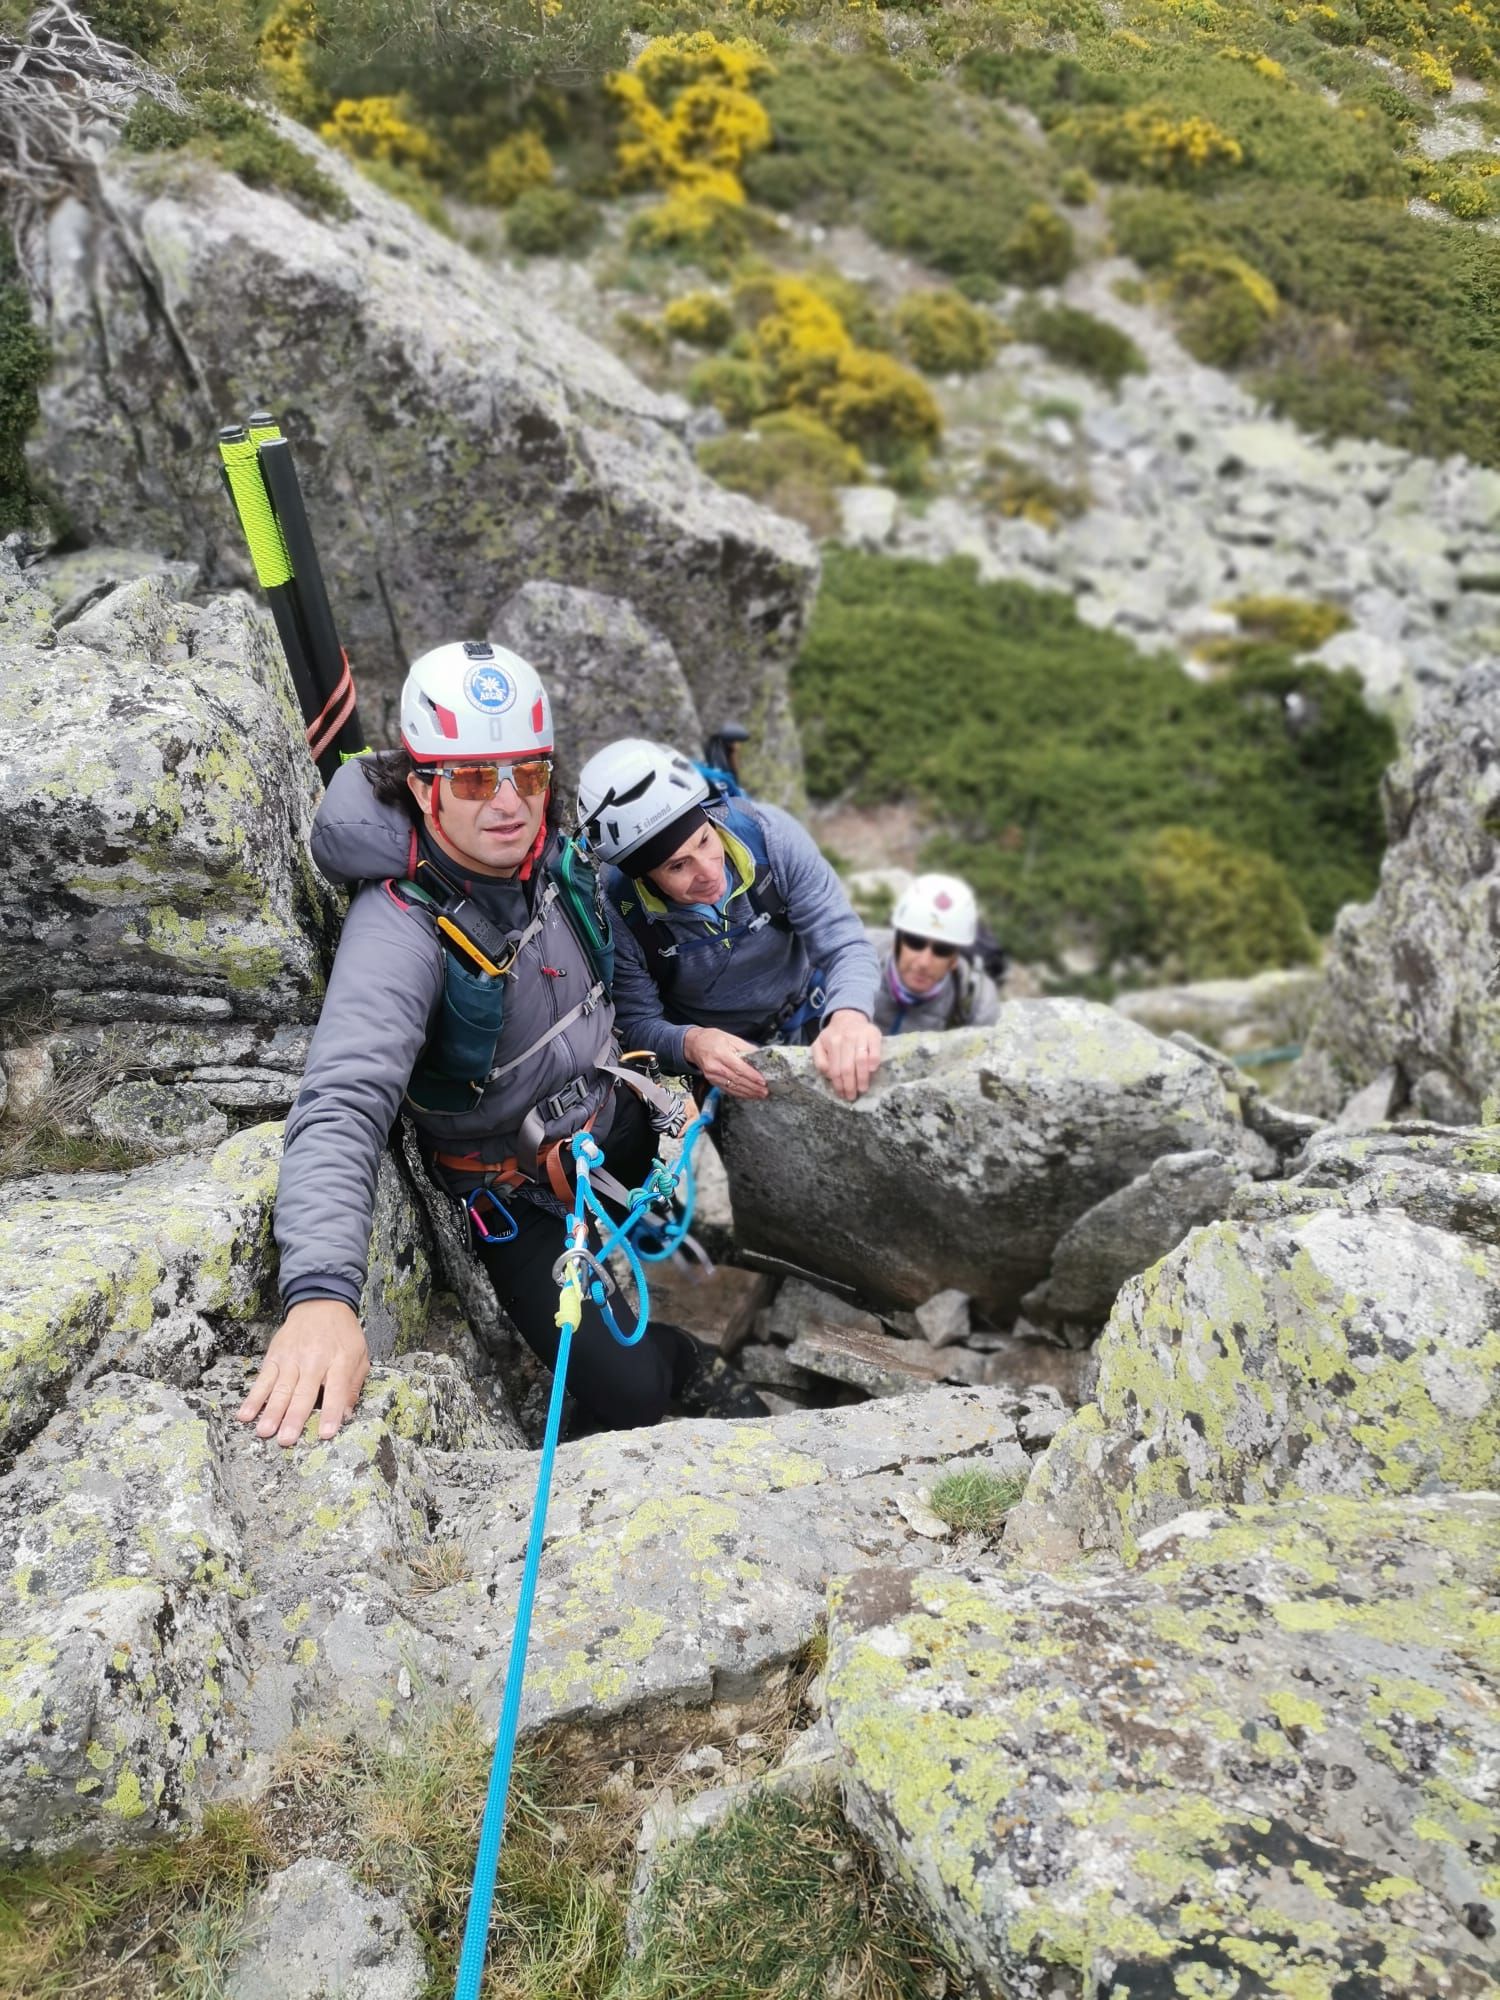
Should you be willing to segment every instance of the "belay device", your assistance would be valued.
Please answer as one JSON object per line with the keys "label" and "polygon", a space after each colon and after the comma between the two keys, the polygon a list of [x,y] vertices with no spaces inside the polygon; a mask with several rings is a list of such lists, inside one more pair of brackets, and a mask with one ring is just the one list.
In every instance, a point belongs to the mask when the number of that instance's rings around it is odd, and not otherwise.
{"label": "belay device", "polygon": [[273,416],[256,411],[245,424],[226,427],[218,434],[222,470],[261,585],[266,593],[297,694],[310,753],[326,785],[344,760],[366,749],[351,670],[337,634],[290,449]]}

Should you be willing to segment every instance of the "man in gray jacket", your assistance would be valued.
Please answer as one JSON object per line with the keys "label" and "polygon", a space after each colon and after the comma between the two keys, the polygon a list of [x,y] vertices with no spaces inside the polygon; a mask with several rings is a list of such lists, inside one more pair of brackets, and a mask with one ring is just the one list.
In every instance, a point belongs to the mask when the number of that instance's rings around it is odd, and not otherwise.
{"label": "man in gray jacket", "polygon": [[765,1097],[767,1082],[744,1058],[766,1042],[810,1043],[815,1065],[845,1100],[862,1096],[879,1066],[881,1037],[873,1022],[878,969],[872,947],[836,875],[805,831],[785,811],[744,798],[718,798],[698,768],[670,747],[633,737],[616,742],[589,760],[579,779],[579,821],[593,851],[612,866],[606,878],[617,947],[615,994],[620,1031],[630,1045],[650,1050],[671,1074],[695,1070],[735,1098]]}
{"label": "man in gray jacket", "polygon": [[[438,648],[415,662],[402,691],[402,751],[354,761],[337,774],[316,816],[313,856],[329,879],[356,884],[300,1092],[287,1123],[275,1216],[285,1319],[238,1414],[262,1436],[292,1445],[320,1400],[319,1437],[330,1438],[355,1405],[370,1365],[359,1314],[380,1156],[399,1110],[410,1115],[434,1178],[464,1203],[499,1299],[533,1350],[551,1367],[558,1343],[553,1265],[565,1248],[571,1135],[588,1126],[626,1187],[644,1180],[655,1143],[650,1123],[619,1062],[608,988],[608,918],[571,882],[550,812],[551,708],[535,671],[505,650],[472,641]],[[726,1414],[765,1414],[760,1399],[723,1381],[727,1371],[679,1329],[654,1323],[637,1346],[621,1346],[589,1303],[573,1342],[569,1387],[599,1426],[654,1423],[672,1400]]]}

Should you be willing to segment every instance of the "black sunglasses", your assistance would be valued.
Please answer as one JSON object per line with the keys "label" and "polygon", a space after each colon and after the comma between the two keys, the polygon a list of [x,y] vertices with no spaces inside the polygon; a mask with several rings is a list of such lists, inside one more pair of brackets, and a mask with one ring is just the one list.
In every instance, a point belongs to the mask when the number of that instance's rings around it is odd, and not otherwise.
{"label": "black sunglasses", "polygon": [[921,937],[905,932],[899,932],[897,942],[915,952],[931,951],[935,956],[946,959],[956,958],[959,953],[959,947],[948,942]]}

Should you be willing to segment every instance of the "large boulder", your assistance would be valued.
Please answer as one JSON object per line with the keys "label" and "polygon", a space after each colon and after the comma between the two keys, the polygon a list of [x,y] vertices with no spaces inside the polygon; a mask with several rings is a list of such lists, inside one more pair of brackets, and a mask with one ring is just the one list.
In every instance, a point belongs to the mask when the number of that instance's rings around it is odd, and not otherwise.
{"label": "large boulder", "polygon": [[276,191],[250,188],[197,158],[111,156],[99,165],[97,197],[59,203],[47,234],[46,331],[54,357],[31,447],[33,462],[86,539],[141,542],[198,562],[209,585],[250,579],[237,523],[220,487],[214,428],[269,402],[287,420],[335,612],[375,729],[410,657],[443,640],[483,634],[497,605],[520,584],[546,578],[625,598],[674,645],[705,718],[736,712],[755,730],[756,780],[775,793],[795,792],[801,769],[785,680],[817,569],[806,533],[700,474],[681,434],[686,408],[646,389],[615,356],[529,300],[515,274],[488,269],[299,128],[285,128],[345,193],[352,213],[341,223],[312,217]]}
{"label": "large boulder", "polygon": [[[219,1354],[251,1345],[257,1332],[278,1318],[271,1225],[281,1148],[280,1126],[250,1127],[191,1163],[179,1159],[126,1174],[58,1175],[11,1183],[0,1228],[0,1466],[41,1429],[73,1384],[117,1368],[191,1387]],[[424,1318],[431,1277],[419,1227],[393,1161],[385,1160],[378,1185],[370,1271],[361,1310],[374,1354],[389,1355]]]}
{"label": "large boulder", "polygon": [[1474,667],[1426,710],[1407,750],[1385,777],[1384,800],[1389,843],[1374,901],[1342,910],[1328,955],[1325,988],[1302,1056],[1287,1087],[1287,1100],[1331,1117],[1353,1093],[1394,1067],[1402,1096],[1446,1122],[1473,1122],[1500,1083],[1500,663]]}
{"label": "large boulder", "polygon": [[770,1050],[758,1059],[772,1086],[768,1100],[727,1106],[721,1133],[738,1235],[750,1247],[858,1286],[876,1305],[919,1305],[944,1288],[961,1288],[990,1316],[1014,1316],[1023,1296],[1047,1274],[1058,1241],[1078,1219],[1166,1154],[1213,1152],[1234,1180],[1274,1169],[1274,1152],[1242,1121],[1241,1104],[1220,1067],[1092,1003],[1070,999],[1011,1002],[991,1028],[889,1038],[875,1086],[853,1106],[834,1097],[803,1050]]}
{"label": "large boulder", "polygon": [[1324,1499],[1185,1516],[1151,1541],[1136,1569],[1052,1578],[1018,1568],[863,1570],[835,1589],[829,1627],[828,1708],[851,1813],[952,1946],[977,1991],[1024,2000],[1155,2000],[1155,1996],[1336,1995],[1375,2000],[1485,2000],[1497,1991],[1495,1854],[1500,1828],[1492,1776],[1500,1745],[1491,1605],[1500,1569],[1500,1499],[1478,1495],[1356,1501]]}
{"label": "large boulder", "polygon": [[200,609],[179,603],[172,578],[160,570],[123,585],[59,630],[41,588],[0,551],[0,816],[7,829],[6,867],[0,877],[0,1006],[30,991],[67,994],[110,1015],[278,1021],[316,1018],[335,905],[307,857],[307,837],[318,786],[291,703],[287,673],[269,619],[238,594]]}
{"label": "large boulder", "polygon": [[[1218,1222],[1202,1229],[1123,1291],[1098,1346],[1097,1399],[1064,1425],[1039,1464],[1008,1529],[1009,1540],[1052,1556],[1101,1547],[1131,1556],[1151,1530],[1192,1506],[1310,1495],[1370,1496],[1491,1487],[1500,1464],[1500,1251],[1493,1244],[1418,1220],[1390,1204],[1379,1206],[1318,1205],[1262,1222]],[[1485,1191],[1474,1184],[1467,1199],[1480,1207]]]}
{"label": "large boulder", "polygon": [[699,755],[705,732],[677,655],[662,634],[644,622],[628,599],[554,583],[528,583],[506,600],[492,622],[491,635],[535,665],[545,679],[559,725],[555,781],[563,797],[572,804],[581,767],[594,752],[622,736],[644,736],[676,745],[691,757]]}

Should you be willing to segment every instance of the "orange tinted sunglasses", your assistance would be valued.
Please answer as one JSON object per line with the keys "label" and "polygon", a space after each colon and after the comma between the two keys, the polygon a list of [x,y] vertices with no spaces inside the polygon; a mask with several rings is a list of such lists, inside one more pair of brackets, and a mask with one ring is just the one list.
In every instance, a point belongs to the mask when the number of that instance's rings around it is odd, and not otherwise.
{"label": "orange tinted sunglasses", "polygon": [[549,785],[553,766],[551,758],[539,757],[511,762],[490,761],[425,767],[418,775],[429,780],[440,776],[447,779],[453,798],[463,802],[483,802],[495,796],[504,780],[509,779],[520,798],[533,798],[545,793]]}

